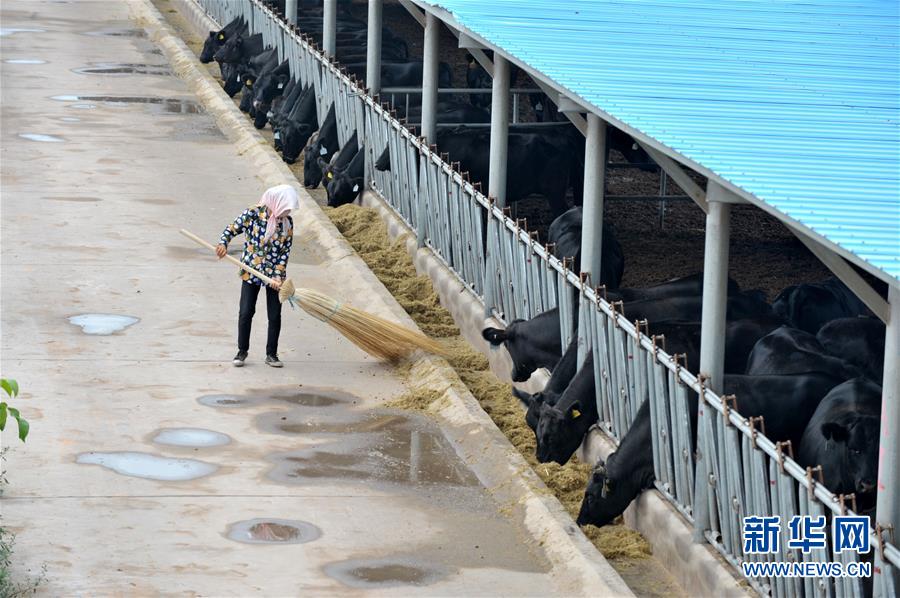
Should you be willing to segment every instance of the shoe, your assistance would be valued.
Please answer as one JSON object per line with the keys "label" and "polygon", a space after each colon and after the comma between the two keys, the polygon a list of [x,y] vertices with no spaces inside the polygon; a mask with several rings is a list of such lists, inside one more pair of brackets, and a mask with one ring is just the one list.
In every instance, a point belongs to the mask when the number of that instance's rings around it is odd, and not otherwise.
{"label": "shoe", "polygon": [[265,362],[268,365],[272,367],[279,368],[283,367],[283,363],[278,358],[277,354],[273,354],[271,355],[267,355]]}
{"label": "shoe", "polygon": [[234,358],[232,362],[235,367],[240,367],[244,366],[245,360],[247,357],[247,352],[243,351],[238,351]]}

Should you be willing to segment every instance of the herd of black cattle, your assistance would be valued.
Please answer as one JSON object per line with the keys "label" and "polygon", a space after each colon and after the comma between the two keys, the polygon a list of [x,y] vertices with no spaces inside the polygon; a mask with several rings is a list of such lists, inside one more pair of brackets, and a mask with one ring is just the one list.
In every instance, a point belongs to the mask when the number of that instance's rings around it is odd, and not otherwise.
{"label": "herd of black cattle", "polygon": [[[743,291],[731,280],[728,291],[724,395],[734,395],[740,415],[762,418],[766,435],[774,441],[788,441],[801,466],[821,466],[824,485],[837,494],[855,494],[860,511],[873,509],[876,482],[885,327],[847,287],[834,278],[820,283],[796,285],[783,290],[770,305],[761,291]],[[260,129],[271,123],[277,148],[289,164],[304,153],[304,185],[315,188],[324,180],[330,206],[354,202],[363,187],[363,150],[355,134],[340,148],[333,106],[319,126],[314,90],[293,78],[286,61],[278,63],[276,48],[264,48],[261,34],[250,35],[244,21],[238,18],[219,31],[211,31],[200,56],[202,62],[218,61],[226,92],[232,97],[242,90],[241,107]],[[598,419],[592,357],[578,365],[575,343],[562,350],[558,312],[552,309],[528,321],[516,320],[503,329],[486,328],[482,335],[494,346],[505,346],[513,362],[512,379],[521,383],[542,366],[553,372],[545,389],[535,394],[514,391],[527,407],[526,421],[536,434],[538,461],[567,463]],[[512,125],[509,138],[508,202],[536,194],[544,196],[556,216],[547,238],[558,256],[573,257],[577,271],[581,237],[581,209],[566,209],[569,190],[579,205],[584,156],[583,136],[571,126],[535,127]],[[689,371],[698,372],[702,283],[700,274],[641,289],[619,288],[625,260],[613,230],[604,226],[601,279],[610,300],[623,302],[624,315],[631,321],[647,320],[650,334],[663,336],[668,353],[685,355]],[[645,401],[615,453],[593,469],[577,523],[605,525],[620,515],[637,495],[654,482],[649,405]],[[439,129],[436,145],[476,181],[487,181],[489,129],[461,126]],[[385,27],[382,34],[383,86],[421,86],[423,63],[409,60],[407,44]],[[337,58],[350,74],[363,77],[366,57],[366,24],[344,12],[337,19]],[[439,103],[438,123],[490,122],[483,95],[472,94],[467,102]],[[607,147],[618,150],[633,163],[651,162],[629,137],[610,126]],[[322,9],[302,3],[297,26],[314,40],[321,40]],[[490,77],[471,59],[467,69],[467,87],[490,87]],[[531,96],[537,118],[556,119],[546,96]],[[417,100],[411,100],[399,115],[414,123],[421,113]],[[441,62],[440,87],[452,86],[452,68]],[[697,395],[690,392],[693,438],[696,443]],[[390,170],[390,156],[385,148],[375,166],[381,170]]]}
{"label": "herd of black cattle", "polygon": [[[745,417],[762,418],[762,430],[774,442],[787,442],[801,466],[821,466],[824,485],[836,494],[855,494],[859,510],[868,511],[874,507],[884,353],[885,327],[845,285],[833,278],[823,282],[787,287],[770,306],[759,291],[741,291],[735,281],[729,280],[723,395],[735,395],[735,410]],[[538,367],[553,371],[545,388],[536,394],[513,391],[527,405],[526,422],[535,431],[538,461],[567,463],[598,419],[592,355],[579,366],[575,342],[562,351],[559,315],[554,308],[527,321],[516,320],[503,329],[485,328],[482,336],[494,346],[504,345],[513,361],[512,380],[525,382]],[[578,524],[608,525],[654,480],[649,403],[644,401],[616,451],[594,468],[578,517]],[[702,275],[698,274],[642,289],[619,289],[608,293],[610,300],[622,301],[622,310],[629,320],[648,320],[650,335],[662,335],[669,354],[685,354],[689,371],[698,372],[702,299]],[[689,392],[693,439],[696,443],[697,394]]]}

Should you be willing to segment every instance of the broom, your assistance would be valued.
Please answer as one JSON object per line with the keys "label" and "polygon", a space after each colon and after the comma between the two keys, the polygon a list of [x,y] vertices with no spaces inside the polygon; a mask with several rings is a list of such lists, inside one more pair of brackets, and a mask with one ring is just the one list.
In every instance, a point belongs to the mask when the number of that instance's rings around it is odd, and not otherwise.
{"label": "broom", "polygon": [[[365,352],[378,358],[393,362],[401,360],[417,349],[436,354],[446,356],[446,350],[434,340],[420,333],[388,320],[352,307],[311,289],[303,288],[297,289],[291,280],[285,279],[279,291],[279,298],[282,303],[287,300],[292,305],[298,305],[312,316],[330,325]],[[271,278],[227,254],[226,259],[268,284],[274,281]],[[214,246],[185,229],[180,229],[181,234],[207,248],[216,251]]]}

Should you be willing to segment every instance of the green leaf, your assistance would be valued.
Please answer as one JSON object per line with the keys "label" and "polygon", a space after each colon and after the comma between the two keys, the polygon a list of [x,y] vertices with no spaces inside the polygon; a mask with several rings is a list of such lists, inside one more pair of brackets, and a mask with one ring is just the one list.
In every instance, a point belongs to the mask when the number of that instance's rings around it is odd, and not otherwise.
{"label": "green leaf", "polygon": [[6,392],[8,396],[12,397],[13,395],[12,385],[11,385],[10,381],[4,378],[5,379],[0,379],[0,387]]}
{"label": "green leaf", "polygon": [[7,404],[4,402],[0,404],[0,431],[4,430],[7,418]]}
{"label": "green leaf", "polygon": [[8,379],[8,383],[9,383],[12,389],[12,396],[16,397],[19,393],[19,387],[17,381],[14,379]]}
{"label": "green leaf", "polygon": [[20,441],[24,442],[28,434],[30,429],[30,425],[28,421],[21,417],[17,417],[18,425],[18,434]]}

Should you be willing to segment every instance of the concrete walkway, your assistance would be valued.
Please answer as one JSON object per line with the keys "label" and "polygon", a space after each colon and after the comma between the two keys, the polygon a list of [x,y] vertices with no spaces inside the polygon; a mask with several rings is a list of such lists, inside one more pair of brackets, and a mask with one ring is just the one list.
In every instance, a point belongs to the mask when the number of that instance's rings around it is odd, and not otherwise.
{"label": "concrete walkway", "polygon": [[[519,521],[505,516],[431,420],[378,408],[381,402],[404,391],[401,380],[315,320],[286,308],[280,353],[287,366],[279,371],[263,366],[265,307],[260,301],[248,367],[232,368],[239,287],[235,268],[218,263],[176,233],[183,226],[210,240],[264,189],[250,165],[223,136],[130,16],[126,2],[3,0],[2,15],[2,375],[18,379],[23,392],[19,405],[33,427],[26,446],[5,433],[9,485],[2,500],[3,525],[16,532],[15,572],[47,566],[43,595],[178,594],[205,595],[336,595],[365,593],[403,595],[559,595],[579,592],[558,575]],[[351,297],[360,283],[299,230],[288,273],[302,284]],[[135,317],[138,321],[109,335],[91,319],[83,328],[68,319],[85,313]]]}

